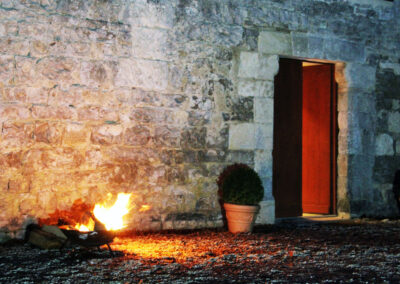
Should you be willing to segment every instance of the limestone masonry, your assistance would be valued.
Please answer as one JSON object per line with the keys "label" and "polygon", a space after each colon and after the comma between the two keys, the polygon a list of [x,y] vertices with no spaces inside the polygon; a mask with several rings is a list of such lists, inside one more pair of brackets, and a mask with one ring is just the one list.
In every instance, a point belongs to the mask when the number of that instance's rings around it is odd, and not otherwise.
{"label": "limestone masonry", "polygon": [[[392,191],[394,173],[400,166],[400,0],[312,0],[308,1],[280,0],[73,0],[1,0],[0,6],[0,239],[20,237],[26,224],[49,216],[57,210],[68,210],[79,200],[90,205],[102,201],[108,193],[132,192],[135,207],[129,215],[129,229],[148,230],[213,227],[222,225],[221,211],[217,196],[216,178],[225,166],[234,162],[247,163],[256,169],[264,182],[265,194],[258,223],[274,223],[274,199],[272,193],[272,167],[274,78],[279,68],[279,57],[310,58],[335,62],[338,85],[338,106],[337,209],[339,215],[389,217],[398,215]],[[137,210],[145,203],[152,208],[144,213]]]}

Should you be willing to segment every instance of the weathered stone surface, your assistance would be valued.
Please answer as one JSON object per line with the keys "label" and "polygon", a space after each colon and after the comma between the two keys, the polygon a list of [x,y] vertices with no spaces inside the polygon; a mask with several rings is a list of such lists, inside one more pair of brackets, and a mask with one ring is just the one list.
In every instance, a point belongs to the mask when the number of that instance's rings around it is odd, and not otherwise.
{"label": "weathered stone surface", "polygon": [[57,145],[61,143],[62,133],[63,135],[63,129],[58,123],[50,122],[36,122],[35,127],[34,135],[37,142],[42,142],[44,143]]}
{"label": "weathered stone surface", "polygon": [[63,144],[66,145],[70,145],[85,144],[89,141],[90,133],[89,129],[84,125],[79,123],[68,123],[65,129],[65,132],[63,136]]}
{"label": "weathered stone surface", "polygon": [[183,149],[194,148],[194,149],[205,148],[206,144],[207,129],[203,127],[199,128],[187,128],[182,131],[180,140],[181,142],[181,146]]}
{"label": "weathered stone surface", "polygon": [[123,129],[121,125],[103,125],[95,128],[92,131],[90,139],[92,143],[96,144],[107,145],[114,144],[118,144],[122,142]]}
{"label": "weathered stone surface", "polygon": [[242,123],[240,124],[235,124],[230,126],[229,133],[229,149],[234,150],[250,150],[255,149],[256,143],[255,137],[256,129],[256,125],[252,123]]}
{"label": "weathered stone surface", "polygon": [[390,112],[388,116],[388,130],[391,132],[396,133],[400,133],[400,112]]}
{"label": "weathered stone surface", "polygon": [[289,33],[270,31],[263,31],[259,34],[258,43],[258,48],[259,52],[269,54],[288,55],[292,55],[292,47],[291,38]]}
{"label": "weathered stone surface", "polygon": [[152,138],[149,127],[143,126],[138,125],[130,128],[126,129],[124,136],[124,143],[128,145],[135,146],[144,146],[150,142]]}
{"label": "weathered stone surface", "polygon": [[264,56],[254,52],[241,52],[239,60],[239,69],[238,74],[240,78],[262,79],[267,80],[272,80],[278,71],[278,58],[276,55],[268,56]]}
{"label": "weathered stone surface", "polygon": [[0,77],[1,81],[7,83],[11,83],[12,78],[13,80],[15,70],[14,69],[14,60],[11,56],[7,56],[1,55],[0,58]]}
{"label": "weathered stone surface", "polygon": [[80,197],[92,205],[110,192],[134,192],[138,199],[134,201],[150,203],[155,208],[145,216],[132,218],[132,225],[166,228],[217,226],[221,224],[219,206],[216,201],[216,177],[225,165],[237,162],[248,163],[259,171],[265,188],[263,222],[270,222],[273,215],[272,176],[272,155],[273,120],[274,78],[279,68],[278,55],[335,61],[335,78],[338,83],[338,212],[352,215],[383,212],[389,216],[393,206],[390,202],[389,186],[398,167],[400,114],[399,42],[398,19],[399,4],[382,1],[286,1],[226,1],[42,1],[38,3],[17,0],[3,2],[0,8],[0,213],[0,226],[15,236],[23,225],[27,214],[37,217],[46,216],[61,208],[67,210]]}
{"label": "weathered stone surface", "polygon": [[267,98],[255,98],[254,105],[255,111],[254,121],[257,123],[265,123],[272,124],[273,122],[273,112],[274,110],[273,99]]}
{"label": "weathered stone surface", "polygon": [[365,50],[364,52],[365,47],[361,43],[353,42],[346,41],[335,38],[330,38],[328,39],[324,39],[323,46],[324,54],[325,58],[328,58],[332,60],[348,61],[364,63],[365,61]]}
{"label": "weathered stone surface", "polygon": [[275,223],[275,202],[272,200],[268,200],[260,202],[260,210],[256,218],[255,224],[271,224]]}
{"label": "weathered stone surface", "polygon": [[166,89],[168,84],[168,66],[167,62],[160,61],[146,60],[134,59],[130,60],[126,59],[127,60],[121,60],[118,67],[118,71],[116,75],[115,82],[117,86],[134,87],[145,88],[143,89],[151,90],[162,91]]}
{"label": "weathered stone surface", "polygon": [[272,150],[273,146],[273,125],[271,124],[266,125],[262,124],[256,124],[255,131],[255,148],[258,150]]}
{"label": "weathered stone surface", "polygon": [[154,141],[154,143],[159,146],[163,147],[174,148],[179,148],[181,135],[181,130],[178,128],[174,128],[162,126],[155,128]]}
{"label": "weathered stone surface", "polygon": [[31,109],[32,113],[32,117],[40,119],[74,119],[77,117],[77,113],[75,108],[74,107],[66,106],[60,106],[38,105],[34,105]]}
{"label": "weathered stone surface", "polygon": [[2,104],[4,105],[0,105],[0,121],[11,120],[23,120],[27,119],[31,117],[31,112],[29,108],[25,106],[16,104]]}
{"label": "weathered stone surface", "polygon": [[376,75],[376,68],[372,66],[362,65],[357,63],[353,63],[348,65],[347,65],[345,70],[346,74],[346,78],[348,78],[348,86],[353,88],[357,88],[365,90],[373,90],[375,86],[376,78],[375,73]]}
{"label": "weathered stone surface", "polygon": [[376,155],[381,156],[389,155],[393,155],[394,153],[394,149],[393,138],[387,134],[381,134],[377,137],[376,142]]}
{"label": "weathered stone surface", "polygon": [[252,97],[239,97],[238,99],[232,100],[230,102],[232,112],[229,116],[229,120],[236,120],[244,122],[247,121],[252,121],[254,118],[254,101]]}
{"label": "weathered stone surface", "polygon": [[81,83],[91,87],[95,87],[110,88],[113,84],[114,77],[117,71],[117,63],[113,62],[104,62],[100,63],[86,62],[81,63],[80,77]]}
{"label": "weathered stone surface", "polygon": [[2,140],[0,141],[3,147],[7,148],[8,147],[25,147],[30,145],[33,143],[34,123],[12,122],[4,122],[2,126]]}
{"label": "weathered stone surface", "polygon": [[170,46],[167,41],[168,39],[168,31],[160,29],[138,28],[133,28],[132,31],[133,37],[135,38],[132,42],[132,56],[140,58],[146,58],[156,60],[164,60],[168,59],[168,55]]}

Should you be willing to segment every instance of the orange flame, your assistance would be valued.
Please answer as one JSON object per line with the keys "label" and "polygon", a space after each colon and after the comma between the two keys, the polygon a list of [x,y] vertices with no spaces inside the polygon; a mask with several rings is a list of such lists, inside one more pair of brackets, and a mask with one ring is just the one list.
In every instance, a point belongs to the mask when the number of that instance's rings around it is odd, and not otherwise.
{"label": "orange flame", "polygon": [[93,231],[94,229],[95,224],[93,220],[91,219],[89,219],[88,224],[85,225],[81,224],[77,224],[73,227],[76,229],[80,231],[81,232],[86,232]]}
{"label": "orange flame", "polygon": [[129,205],[129,201],[131,194],[119,193],[116,201],[113,206],[108,207],[103,204],[96,204],[93,213],[98,220],[104,224],[107,230],[118,230],[127,226],[124,225],[123,218],[130,210]]}

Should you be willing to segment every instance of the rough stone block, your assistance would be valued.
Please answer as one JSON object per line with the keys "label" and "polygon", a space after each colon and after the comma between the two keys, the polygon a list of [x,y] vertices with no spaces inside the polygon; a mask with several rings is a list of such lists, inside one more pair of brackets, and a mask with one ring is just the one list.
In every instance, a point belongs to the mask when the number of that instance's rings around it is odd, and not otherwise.
{"label": "rough stone block", "polygon": [[114,84],[113,79],[114,81],[114,74],[116,74],[118,69],[116,62],[106,62],[92,61],[90,62],[82,62],[80,70],[80,82],[85,85],[98,88],[100,87],[105,88],[111,88]]}
{"label": "rough stone block", "polygon": [[273,124],[269,124],[265,125],[261,124],[257,124],[255,128],[255,147],[256,149],[265,150],[272,150],[273,146]]}
{"label": "rough stone block", "polygon": [[89,129],[86,128],[85,125],[81,124],[69,123],[71,124],[67,124],[64,135],[63,136],[63,144],[66,145],[86,144],[89,140],[90,133]]}
{"label": "rough stone block", "polygon": [[175,14],[174,6],[166,2],[152,2],[138,1],[134,5],[130,5],[129,16],[130,14],[129,20],[131,25],[134,26],[146,27],[166,29],[172,28],[174,24]]}
{"label": "rough stone block", "polygon": [[267,56],[269,57],[263,56],[261,57],[259,62],[260,66],[259,73],[257,78],[260,79],[271,80],[273,81],[275,76],[278,72],[279,66],[279,57],[275,55],[271,56]]}
{"label": "rough stone block", "polygon": [[261,177],[262,182],[264,189],[264,193],[263,200],[274,200],[273,194],[273,190],[272,177]]}
{"label": "rough stone block", "polygon": [[352,128],[348,133],[348,141],[347,139],[348,145],[348,153],[351,154],[359,154],[363,153],[362,140],[362,130],[358,128]]}
{"label": "rough stone block", "polygon": [[15,70],[14,63],[14,58],[11,56],[7,56],[3,55],[1,56],[0,57],[0,81],[5,83],[7,84],[11,83],[12,79],[13,79]]}
{"label": "rough stone block", "polygon": [[255,153],[254,160],[254,164],[255,164],[254,168],[256,172],[261,176],[259,177],[272,177],[272,163],[273,159],[272,156],[272,152],[270,151],[257,150]]}
{"label": "rough stone block", "polygon": [[10,105],[0,105],[0,121],[13,120],[25,120],[31,117],[31,113],[28,107],[20,105],[12,104],[8,104]]}
{"label": "rough stone block", "polygon": [[150,129],[148,127],[139,125],[126,129],[124,137],[124,143],[128,145],[135,146],[143,146],[150,142],[152,138],[152,137],[150,133]]}
{"label": "rough stone block", "polygon": [[254,99],[254,121],[257,123],[265,123],[272,124],[273,122],[273,112],[274,110],[273,99],[269,98],[261,98],[259,97]]}
{"label": "rough stone block", "polygon": [[275,222],[275,201],[273,200],[268,200],[260,202],[260,210],[256,218],[255,224],[274,224]]}
{"label": "rough stone block", "polygon": [[157,29],[141,28],[132,28],[133,39],[132,42],[132,54],[134,57],[147,59],[164,60],[168,59],[169,47],[167,40],[168,40],[168,30]]}
{"label": "rough stone block", "polygon": [[272,31],[262,31],[259,35],[258,42],[258,46],[259,52],[268,54],[285,55],[292,55],[292,50],[291,37],[289,33],[278,32]]}
{"label": "rough stone block", "polygon": [[117,110],[115,109],[108,108],[99,106],[87,106],[80,108],[76,111],[78,112],[78,117],[80,121],[90,120],[97,121],[101,120],[114,122],[119,120],[119,114]]}
{"label": "rough stone block", "polygon": [[33,142],[34,124],[32,123],[14,122],[10,121],[8,122],[4,122],[2,126],[2,140],[0,140],[1,145],[7,147],[15,147],[28,146]]}
{"label": "rough stone block", "polygon": [[293,50],[293,55],[296,56],[305,57],[309,57],[308,50],[308,36],[305,34],[292,32],[291,34]]}
{"label": "rough stone block", "polygon": [[400,75],[400,64],[398,63],[384,62],[380,62],[379,65],[380,69],[387,69],[393,71],[394,74],[396,75]]}
{"label": "rough stone block", "polygon": [[37,142],[41,142],[49,144],[58,144],[61,142],[61,138],[63,133],[63,128],[56,122],[36,122],[35,125],[34,135],[35,139]]}
{"label": "rough stone block", "polygon": [[372,66],[355,63],[350,63],[346,65],[345,72],[346,80],[347,78],[348,87],[352,88],[356,88],[368,91],[369,90],[374,90],[376,81],[376,68]]}
{"label": "rough stone block", "polygon": [[388,127],[389,131],[393,132],[394,133],[400,133],[400,112],[390,112],[388,116]]}
{"label": "rough stone block", "polygon": [[178,148],[180,144],[180,138],[181,136],[180,129],[166,126],[160,126],[155,129],[154,142],[156,145],[168,147]]}
{"label": "rough stone block", "polygon": [[352,42],[335,38],[325,38],[323,44],[323,51],[326,59],[335,60],[357,62],[364,63],[365,59],[364,45],[360,43]]}
{"label": "rough stone block", "polygon": [[308,39],[308,57],[313,58],[325,59],[324,55],[323,50],[324,40],[322,37],[316,36],[309,36]]}
{"label": "rough stone block", "polygon": [[259,54],[254,52],[242,52],[240,53],[239,66],[239,74],[238,72],[239,77],[244,78],[256,78],[258,77],[259,69]]}
{"label": "rough stone block", "polygon": [[376,155],[380,156],[393,155],[394,153],[394,148],[393,139],[390,135],[386,134],[380,134],[376,139],[375,147],[375,151]]}
{"label": "rough stone block", "polygon": [[26,101],[30,103],[39,104],[46,104],[48,100],[49,90],[44,88],[27,88],[26,91]]}
{"label": "rough stone block", "polygon": [[168,85],[168,62],[137,59],[121,59],[119,63],[118,69],[115,80],[115,85],[123,87],[137,87],[149,90],[154,90],[158,91],[165,90]]}
{"label": "rough stone block", "polygon": [[243,122],[247,121],[245,122],[252,121],[254,118],[254,106],[253,97],[239,97],[239,98],[232,100],[231,101],[231,109],[232,109],[231,113],[230,120],[237,120]]}
{"label": "rough stone block", "polygon": [[349,88],[351,89],[348,89],[347,97],[348,103],[348,109],[352,112],[367,113],[371,115],[376,112],[375,111],[376,103],[376,99],[375,94],[370,93],[366,92],[361,92],[360,90]]}
{"label": "rough stone block", "polygon": [[262,81],[260,88],[260,95],[261,97],[265,96],[266,97],[273,98],[274,96],[274,81]]}
{"label": "rough stone block", "polygon": [[122,141],[122,137],[123,129],[121,125],[100,125],[102,126],[94,127],[91,134],[91,142],[95,144],[106,145],[114,144],[118,144]]}
{"label": "rough stone block", "polygon": [[246,80],[239,80],[238,85],[238,92],[239,96],[250,97],[256,97],[260,96],[260,92],[262,81]]}
{"label": "rough stone block", "polygon": [[68,86],[72,84],[78,84],[82,81],[79,78],[79,72],[80,63],[72,59],[59,56],[55,57],[51,55],[50,57],[46,57],[34,63],[33,69],[34,71],[33,77],[35,86],[42,86],[51,88],[55,85]]}
{"label": "rough stone block", "polygon": [[31,109],[33,118],[46,119],[75,119],[77,116],[76,110],[74,107],[66,106],[59,106],[39,105],[34,105]]}
{"label": "rough stone block", "polygon": [[180,143],[182,148],[186,149],[191,148],[197,149],[201,149],[205,148],[206,144],[207,129],[204,127],[199,128],[195,127],[191,127],[193,128],[188,128],[184,129],[181,133]]}
{"label": "rough stone block", "polygon": [[229,149],[232,150],[250,150],[255,149],[256,143],[255,137],[256,125],[252,123],[243,123],[239,124],[233,124],[230,126],[229,133]]}
{"label": "rough stone block", "polygon": [[274,76],[277,74],[279,66],[278,58],[276,55],[268,56],[261,55],[257,53],[253,52],[241,52],[240,54],[239,69],[238,74],[240,78],[262,79],[265,80],[273,80]]}

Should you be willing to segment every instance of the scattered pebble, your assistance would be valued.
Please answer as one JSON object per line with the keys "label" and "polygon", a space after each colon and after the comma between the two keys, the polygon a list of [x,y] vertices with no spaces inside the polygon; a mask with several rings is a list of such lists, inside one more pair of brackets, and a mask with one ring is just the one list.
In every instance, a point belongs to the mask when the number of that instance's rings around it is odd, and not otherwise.
{"label": "scattered pebble", "polygon": [[253,234],[233,234],[220,230],[207,230],[183,232],[138,233],[117,237],[111,245],[116,257],[112,257],[106,248],[89,250],[81,248],[66,248],[61,251],[55,250],[40,250],[25,244],[15,243],[0,245],[0,283],[42,282],[55,283],[101,283],[105,282],[130,283],[208,283],[212,282],[239,283],[282,283],[302,282],[321,283],[352,282],[381,282],[396,283],[400,282],[400,237],[400,222],[395,220],[384,220],[380,221],[363,219],[352,222],[345,222],[310,225],[285,224],[270,226],[257,227]]}

